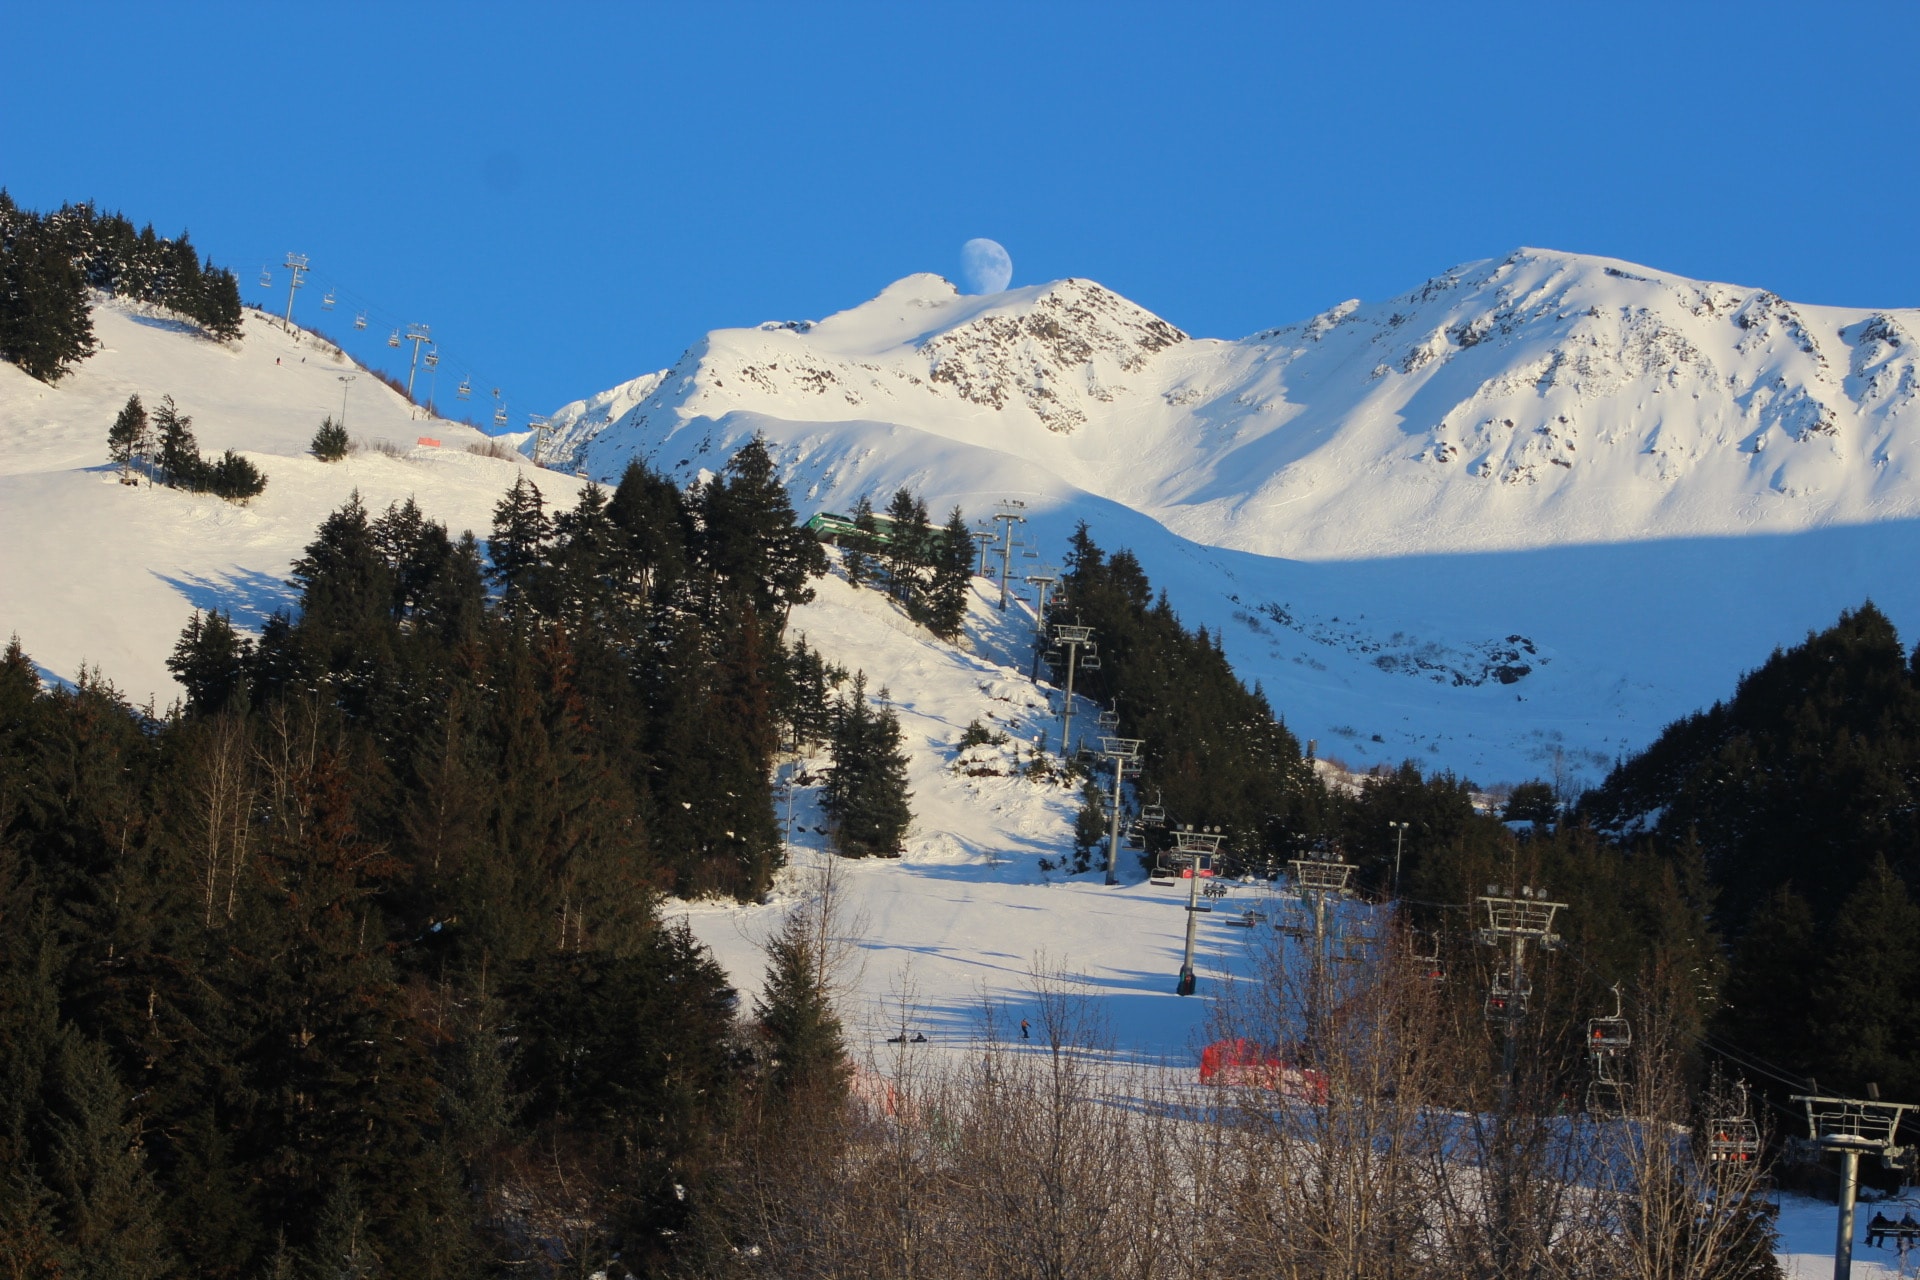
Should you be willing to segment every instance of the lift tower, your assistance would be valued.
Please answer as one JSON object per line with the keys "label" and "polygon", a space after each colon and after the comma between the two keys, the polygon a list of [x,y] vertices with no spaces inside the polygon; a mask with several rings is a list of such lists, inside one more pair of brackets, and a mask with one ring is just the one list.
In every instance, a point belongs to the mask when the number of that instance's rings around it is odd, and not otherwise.
{"label": "lift tower", "polygon": [[1100,740],[1100,754],[1113,762],[1113,783],[1110,839],[1105,879],[1106,886],[1117,886],[1117,865],[1122,833],[1123,792],[1124,776],[1127,766],[1137,761],[1145,740],[1102,736]]}
{"label": "lift tower", "polygon": [[305,283],[303,278],[309,271],[309,258],[305,255],[288,252],[283,266],[290,272],[290,281],[288,301],[285,317],[285,326],[290,334],[292,330],[291,319],[296,291]]}
{"label": "lift tower", "polygon": [[1073,752],[1071,736],[1075,676],[1081,649],[1093,649],[1093,627],[1079,625],[1058,624],[1053,628],[1055,645],[1066,650],[1067,670],[1063,708],[1063,725],[1061,749],[1063,759],[1071,758]]}
{"label": "lift tower", "polygon": [[413,343],[413,349],[407,386],[408,401],[413,402],[414,385],[420,361],[421,346],[431,340],[429,325],[415,323],[408,325],[404,340]]}
{"label": "lift tower", "polygon": [[1920,1148],[1896,1146],[1902,1116],[1915,1105],[1880,1101],[1877,1086],[1869,1085],[1869,1099],[1822,1096],[1816,1092],[1791,1098],[1805,1106],[1810,1134],[1809,1144],[1819,1151],[1839,1153],[1841,1170],[1834,1272],[1835,1280],[1850,1280],[1859,1159],[1862,1153],[1878,1154],[1888,1166],[1912,1166],[1920,1156]]}
{"label": "lift tower", "polygon": [[1503,1090],[1510,1090],[1516,1062],[1518,1022],[1525,1018],[1531,986],[1526,969],[1526,951],[1531,943],[1550,950],[1561,946],[1561,936],[1553,931],[1555,916],[1568,904],[1546,900],[1546,890],[1522,885],[1518,890],[1491,884],[1478,901],[1487,912],[1487,924],[1477,931],[1477,940],[1484,945],[1510,948],[1503,968],[1496,973],[1486,1004],[1487,1017],[1502,1024],[1504,1032]]}
{"label": "lift tower", "polygon": [[1000,593],[998,606],[1003,612],[1008,606],[1008,585],[1013,548],[1013,528],[1015,524],[1025,524],[1025,503],[1009,499],[1000,503],[999,508],[990,519],[1002,525],[1000,554],[1002,561],[999,578]]}
{"label": "lift tower", "polygon": [[1197,917],[1201,910],[1198,902],[1200,881],[1213,875],[1213,864],[1224,838],[1218,827],[1207,827],[1196,831],[1189,825],[1174,833],[1175,846],[1169,857],[1182,867],[1182,874],[1188,881],[1189,889],[1184,956],[1176,991],[1183,996],[1194,994],[1197,984],[1194,963]]}

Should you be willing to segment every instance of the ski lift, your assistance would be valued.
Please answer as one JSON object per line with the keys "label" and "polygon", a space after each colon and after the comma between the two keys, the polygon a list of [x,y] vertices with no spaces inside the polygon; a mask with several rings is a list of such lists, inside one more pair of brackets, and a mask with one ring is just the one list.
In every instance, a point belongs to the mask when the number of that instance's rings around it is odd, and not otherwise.
{"label": "ski lift", "polygon": [[1103,710],[1097,714],[1097,726],[1104,731],[1109,731],[1117,729],[1119,721],[1118,713],[1114,710]]}
{"label": "ski lift", "polygon": [[1313,914],[1302,906],[1288,906],[1283,911],[1282,918],[1276,922],[1276,928],[1286,936],[1298,939],[1313,938],[1315,931]]}
{"label": "ski lift", "polygon": [[499,427],[509,426],[510,418],[507,408],[502,404],[497,407],[493,417],[494,424]]}
{"label": "ski lift", "polygon": [[1161,793],[1157,790],[1155,803],[1142,806],[1140,813],[1140,820],[1143,825],[1159,826],[1164,824],[1166,817],[1166,812],[1161,801]]}
{"label": "ski lift", "polygon": [[456,390],[456,395],[459,400],[466,400],[470,399],[472,389],[470,379],[463,377]]}
{"label": "ski lift", "polygon": [[436,368],[439,362],[439,358],[435,349],[429,349],[423,357],[423,362],[429,370]]}
{"label": "ski lift", "polygon": [[271,269],[264,266],[259,278],[259,285],[263,288],[270,287],[272,283],[272,276]]}
{"label": "ski lift", "polygon": [[1589,1082],[1586,1097],[1586,1111],[1590,1115],[1602,1118],[1621,1118],[1625,1113],[1622,1085],[1619,1081],[1596,1079]]}
{"label": "ski lift", "polygon": [[1718,1163],[1749,1163],[1757,1159],[1762,1148],[1757,1124],[1748,1116],[1746,1102],[1746,1086],[1742,1081],[1737,1087],[1740,1098],[1739,1113],[1709,1119],[1707,1149],[1709,1160]]}
{"label": "ski lift", "polygon": [[397,348],[401,346],[401,337],[399,331],[396,329],[391,332],[386,344],[392,348]]}
{"label": "ski lift", "polygon": [[1082,670],[1095,670],[1100,669],[1101,665],[1100,659],[1096,649],[1089,645],[1079,660],[1078,666]]}
{"label": "ski lift", "polygon": [[1440,953],[1440,934],[1436,930],[1433,935],[1432,954],[1416,953],[1414,957],[1415,974],[1422,979],[1437,984],[1445,983],[1445,972]]}
{"label": "ski lift", "polygon": [[356,314],[354,322],[354,329],[363,331],[368,328],[367,321],[367,316],[365,311],[361,311]]}
{"label": "ski lift", "polygon": [[1516,975],[1508,968],[1503,967],[1495,973],[1485,1004],[1486,1017],[1493,1020],[1514,1019],[1525,1014],[1532,985],[1524,973]]}
{"label": "ski lift", "polygon": [[1602,1017],[1589,1020],[1587,1043],[1589,1053],[1599,1057],[1616,1055],[1632,1046],[1630,1024],[1623,1014],[1620,987],[1616,984],[1611,988],[1615,1001],[1615,1009],[1612,1017]]}
{"label": "ski lift", "polygon": [[330,311],[335,309],[337,298],[334,291],[328,290],[323,296],[321,302],[321,307],[323,310]]}

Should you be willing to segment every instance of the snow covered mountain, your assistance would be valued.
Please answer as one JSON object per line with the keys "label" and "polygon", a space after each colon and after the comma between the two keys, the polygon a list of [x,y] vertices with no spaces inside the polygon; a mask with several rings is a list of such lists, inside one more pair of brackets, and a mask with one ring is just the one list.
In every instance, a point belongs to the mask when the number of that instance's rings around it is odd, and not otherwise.
{"label": "snow covered mountain", "polygon": [[826,319],[714,332],[675,366],[561,410],[555,448],[605,475],[637,451],[665,467],[708,465],[738,440],[727,424],[765,418],[789,423],[790,462],[824,501],[839,501],[878,460],[865,431],[839,429],[882,423],[1015,461],[1044,493],[1061,484],[1129,506],[1193,541],[1268,555],[1332,559],[1798,529],[1920,514],[1920,313],[1795,306],[1766,291],[1697,282],[1603,259],[1523,249],[1502,260],[1463,265],[1382,304],[1343,303],[1310,320],[1236,341],[1197,340],[1100,286],[1077,279],[971,298],[936,276],[909,276],[864,305]]}
{"label": "snow covered mountain", "polygon": [[1025,502],[1029,542],[1052,557],[1081,518],[1104,546],[1131,546],[1187,619],[1220,630],[1240,670],[1261,681],[1293,727],[1358,768],[1413,756],[1494,783],[1539,775],[1589,782],[1671,719],[1721,695],[1743,669],[1870,595],[1911,633],[1920,623],[1920,593],[1906,565],[1920,548],[1920,314],[1793,305],[1764,290],[1698,282],[1607,259],[1527,249],[1454,269],[1384,303],[1344,302],[1307,321],[1232,341],[1194,338],[1099,285],[1076,279],[969,297],[935,275],[908,276],[865,304],[826,318],[712,332],[676,363],[554,413],[553,457],[610,480],[635,456],[684,479],[714,468],[757,431],[769,438],[803,509],[841,509],[904,484],[979,517],[1007,498]]}

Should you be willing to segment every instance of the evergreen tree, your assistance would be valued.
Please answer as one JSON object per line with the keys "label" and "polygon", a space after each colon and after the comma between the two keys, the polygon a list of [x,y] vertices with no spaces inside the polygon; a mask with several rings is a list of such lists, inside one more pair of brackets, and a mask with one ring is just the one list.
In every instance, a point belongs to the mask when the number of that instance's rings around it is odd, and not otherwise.
{"label": "evergreen tree", "polygon": [[925,569],[929,561],[930,528],[925,503],[904,487],[893,495],[888,507],[889,539],[885,549],[884,559],[891,593],[912,611],[918,613],[925,584]]}
{"label": "evergreen tree", "polygon": [[214,464],[201,464],[199,488],[229,501],[243,503],[264,491],[268,478],[249,461],[229,448]]}
{"label": "evergreen tree", "polygon": [[178,412],[171,395],[166,395],[152,417],[158,439],[157,461],[169,487],[196,487],[201,479],[204,465],[191,425],[191,418]]}
{"label": "evergreen tree", "polygon": [[901,737],[898,721],[890,707],[877,712],[866,703],[864,676],[858,676],[838,705],[832,745],[832,761],[824,790],[824,804],[835,821],[834,840],[839,853],[849,857],[899,856],[911,821],[905,757],[900,750]]}
{"label": "evergreen tree", "polygon": [[1088,778],[1083,781],[1081,789],[1081,806],[1076,816],[1073,867],[1075,873],[1086,872],[1095,860],[1096,852],[1111,838],[1106,794],[1094,779]]}
{"label": "evergreen tree", "polygon": [[874,574],[873,548],[876,544],[878,526],[870,499],[863,493],[856,503],[853,514],[854,532],[844,539],[843,563],[850,583],[857,587],[863,586]]}
{"label": "evergreen tree", "polygon": [[783,1102],[830,1106],[844,1098],[850,1074],[841,1023],[833,1007],[822,948],[831,942],[822,937],[817,905],[789,911],[779,931],[765,945],[767,968],[763,994],[755,999],[755,1015],[771,1053],[770,1081],[777,1097]]}
{"label": "evergreen tree", "polygon": [[955,505],[944,528],[933,536],[934,553],[932,578],[928,593],[927,624],[934,634],[949,641],[956,640],[962,632],[972,580],[972,541],[961,508]]}
{"label": "evergreen tree", "polygon": [[42,221],[29,218],[10,237],[0,240],[0,358],[18,364],[28,375],[51,385],[95,349],[85,279],[57,234]]}
{"label": "evergreen tree", "polygon": [[133,394],[119,413],[110,429],[108,439],[110,460],[119,467],[121,483],[126,484],[137,484],[137,479],[133,474],[135,466],[144,459],[148,446],[148,417],[138,395]]}
{"label": "evergreen tree", "polygon": [[1870,1083],[1878,1084],[1888,1097],[1905,1098],[1920,1096],[1920,912],[1905,885],[1882,858],[1876,860],[1861,884],[1841,905],[1833,927],[1833,946],[1824,956],[1824,979],[1816,990],[1819,1030],[1815,1040],[1826,1049],[1819,1076],[1860,1092]]}
{"label": "evergreen tree", "polygon": [[324,462],[332,462],[340,460],[346,456],[350,448],[350,440],[345,429],[329,415],[324,418],[313,439],[310,448],[313,456]]}
{"label": "evergreen tree", "polygon": [[486,544],[492,564],[491,578],[501,588],[503,608],[508,618],[519,623],[551,614],[550,570],[547,558],[554,529],[538,486],[522,475],[494,509],[492,536]]}
{"label": "evergreen tree", "polygon": [[203,615],[196,609],[165,665],[188,692],[188,711],[199,714],[214,714],[244,702],[248,667],[253,644],[237,633],[232,626],[230,617],[215,609]]}
{"label": "evergreen tree", "polygon": [[813,534],[800,527],[784,485],[780,482],[763,438],[757,436],[730,459],[724,474],[713,479],[701,494],[701,545],[705,562],[718,578],[747,591],[759,610],[783,623],[792,606],[812,600],[814,593],[808,582],[826,572],[825,552]]}

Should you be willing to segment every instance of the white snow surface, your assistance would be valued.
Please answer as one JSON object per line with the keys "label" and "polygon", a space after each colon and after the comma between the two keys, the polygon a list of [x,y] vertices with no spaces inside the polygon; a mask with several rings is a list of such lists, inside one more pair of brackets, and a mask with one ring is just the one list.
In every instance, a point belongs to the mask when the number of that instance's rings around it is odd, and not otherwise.
{"label": "white snow surface", "polygon": [[[96,667],[136,704],[151,700],[162,712],[181,692],[163,665],[194,609],[231,610],[237,625],[252,628],[296,600],[285,579],[322,519],[357,490],[374,513],[411,496],[455,533],[488,530],[492,506],[528,463],[477,456],[466,449],[488,439],[473,427],[426,416],[322,339],[248,311],[237,343],[210,342],[187,325],[114,303],[95,305],[92,320],[102,347],[51,388],[0,362],[0,546],[0,635],[16,634],[46,675],[73,681],[84,664]],[[139,394],[150,415],[167,393],[191,422],[204,454],[238,451],[268,475],[267,489],[245,506],[162,487],[121,485],[105,457],[106,431],[131,394]],[[400,457],[368,449],[324,464],[306,452],[323,417],[343,412],[350,437],[392,447]],[[536,479],[547,496],[569,502],[582,483],[569,475],[540,471]]]}
{"label": "white snow surface", "polygon": [[1102,286],[1076,279],[969,297],[936,275],[911,276],[840,315],[711,332],[673,366],[556,411],[556,451],[608,481],[636,457],[683,479],[717,467],[757,431],[770,441],[803,515],[912,486],[940,513],[956,503],[977,519],[1005,498],[1026,502],[1028,541],[1050,559],[1082,518],[1104,548],[1131,547],[1186,621],[1220,632],[1233,662],[1301,736],[1357,771],[1410,758],[1496,787],[1536,776],[1589,785],[1673,719],[1728,694],[1739,674],[1870,597],[1913,639],[1920,620],[1920,436],[1920,312],[1797,306],[1761,289],[1699,282],[1609,259],[1526,249],[1452,270],[1384,303],[1345,302],[1310,320],[1234,341],[1194,339]]}

